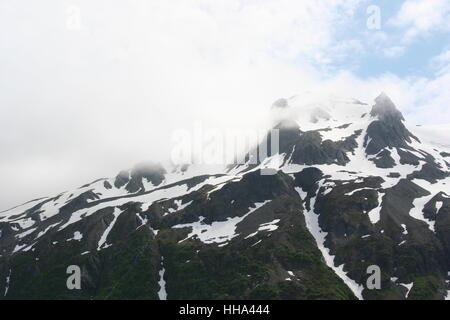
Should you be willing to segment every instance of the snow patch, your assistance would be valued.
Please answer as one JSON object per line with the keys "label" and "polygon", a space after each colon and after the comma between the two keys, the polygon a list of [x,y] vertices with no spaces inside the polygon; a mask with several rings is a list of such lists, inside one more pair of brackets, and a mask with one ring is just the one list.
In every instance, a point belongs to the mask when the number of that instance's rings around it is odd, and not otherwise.
{"label": "snow patch", "polygon": [[374,190],[373,188],[369,188],[365,187],[366,188],[362,188],[356,189],[352,191],[345,194],[345,196],[351,196],[357,192],[365,190]]}
{"label": "snow patch", "polygon": [[37,228],[32,228],[34,229],[30,229],[16,236],[20,239],[21,239],[34,232]]}
{"label": "snow patch", "polygon": [[401,224],[402,229],[403,227],[403,233],[402,231],[403,235],[408,235],[408,231],[406,225],[405,224]]}
{"label": "snow patch", "polygon": [[[435,221],[430,220],[424,217],[424,213],[423,211],[426,204],[436,195],[432,191],[429,195],[417,198],[414,199],[413,204],[413,208],[410,210],[409,215],[414,218],[421,221],[425,222],[428,226],[431,231],[435,232]],[[412,182],[418,185],[426,190],[431,191],[434,189],[432,184],[424,180],[418,179],[414,179]]]}
{"label": "snow patch", "polygon": [[252,245],[250,246],[253,247],[257,245],[263,241],[261,240],[258,241]]}
{"label": "snow patch", "polygon": [[21,250],[26,247],[26,244],[21,245],[17,244],[14,249],[13,252],[14,253],[15,253]]}
{"label": "snow patch", "polygon": [[164,263],[164,257],[161,257],[161,269],[159,272],[160,279],[158,282],[160,289],[158,292],[158,296],[160,300],[167,300],[166,281],[165,283],[164,276],[165,272]]}
{"label": "snow patch", "polygon": [[100,249],[108,247],[107,243],[106,245],[105,245],[108,235],[114,226],[117,220],[117,219],[122,212],[120,209],[116,208],[115,208],[113,213],[114,217],[113,221],[110,223],[102,235],[98,243],[98,247],[97,250],[102,250]]}
{"label": "snow patch", "polygon": [[171,208],[169,208],[168,213],[165,213],[164,216],[168,214],[169,213],[174,213],[184,209],[193,203],[193,201],[190,201],[184,204],[182,204],[182,200],[175,200],[174,203],[176,208],[175,209]]}
{"label": "snow patch", "polygon": [[200,220],[197,222],[186,224],[182,224],[173,226],[172,228],[192,228],[192,230],[188,236],[184,239],[179,242],[182,242],[196,235],[203,243],[209,244],[214,243],[218,243],[223,246],[227,244],[230,240],[239,235],[235,233],[237,224],[244,220],[245,218],[256,210],[260,208],[270,202],[270,200],[264,202],[260,203],[255,203],[253,208],[249,208],[248,213],[241,217],[228,218],[226,221],[220,221],[214,222],[210,225],[203,223],[204,217],[200,217]]}
{"label": "snow patch", "polygon": [[38,239],[45,234],[52,228],[58,225],[60,223],[57,223],[53,224],[49,226],[43,231],[39,232],[36,238],[36,240]]}
{"label": "snow patch", "polygon": [[280,221],[280,219],[276,219],[272,221],[267,223],[264,223],[259,226],[257,231],[251,234],[244,238],[246,239],[250,238],[254,236],[260,231],[267,231],[271,232],[277,230],[278,228],[277,222],[278,224]]}
{"label": "snow patch", "polygon": [[437,201],[436,204],[436,213],[438,213],[442,207],[443,206],[443,202],[441,201]]}
{"label": "snow patch", "polygon": [[8,275],[6,279],[6,284],[5,289],[4,296],[5,298],[9,290],[10,282],[11,273],[11,269],[10,268]]}
{"label": "snow patch", "polygon": [[368,213],[370,221],[373,223],[371,224],[376,224],[380,219],[380,214],[382,207],[382,201],[384,194],[379,191],[378,192],[378,205],[377,207],[373,209]]}
{"label": "snow patch", "polygon": [[[313,236],[316,241],[317,246],[321,252],[323,256],[328,267],[330,267],[335,273],[339,277],[343,280],[346,285],[350,288],[357,298],[361,300],[363,299],[362,294],[364,287],[348,277],[346,272],[344,270],[344,265],[337,267],[334,264],[334,256],[331,255],[329,249],[325,247],[325,242],[327,233],[322,230],[319,224],[319,217],[314,211],[315,204],[317,195],[310,199],[310,210],[303,210],[307,227],[309,231]],[[303,200],[306,198],[306,193],[300,188],[296,187],[295,189]]]}
{"label": "snow patch", "polygon": [[407,299],[413,286],[413,282],[409,284],[405,284],[401,283],[399,284],[403,286],[408,290],[405,296],[406,300]]}
{"label": "snow patch", "polygon": [[67,242],[75,240],[76,241],[81,241],[81,240],[83,237],[82,233],[79,232],[79,231],[75,231],[77,232],[74,232],[74,236],[71,238],[66,240]]}
{"label": "snow patch", "polygon": [[137,218],[139,219],[141,223],[136,229],[138,229],[144,225],[146,225],[148,223],[148,219],[146,218],[142,218],[140,214],[138,213],[136,213]]}

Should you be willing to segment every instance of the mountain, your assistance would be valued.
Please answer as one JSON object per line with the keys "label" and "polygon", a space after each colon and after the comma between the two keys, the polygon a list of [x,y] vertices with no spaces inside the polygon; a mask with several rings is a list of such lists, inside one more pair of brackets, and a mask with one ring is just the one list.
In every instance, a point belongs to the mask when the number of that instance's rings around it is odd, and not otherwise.
{"label": "mountain", "polygon": [[[437,130],[407,125],[400,111],[385,93],[368,104],[352,99],[306,95],[278,100],[272,107],[275,128],[279,130],[279,153],[258,159],[256,164],[214,166],[190,165],[177,166],[143,163],[112,178],[101,179],[56,196],[34,200],[0,213],[0,299],[384,299],[450,299],[450,146],[444,142],[450,135],[445,129]],[[81,267],[81,290],[69,290],[66,285],[69,265]],[[371,290],[366,287],[369,266],[377,266],[381,272],[381,288]]]}

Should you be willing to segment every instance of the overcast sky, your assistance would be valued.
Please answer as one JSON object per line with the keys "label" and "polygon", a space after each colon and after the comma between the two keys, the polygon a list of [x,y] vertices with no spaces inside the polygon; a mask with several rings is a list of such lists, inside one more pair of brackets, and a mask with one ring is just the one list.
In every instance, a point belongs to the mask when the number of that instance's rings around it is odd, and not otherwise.
{"label": "overcast sky", "polygon": [[[258,126],[265,118],[273,101],[309,90],[321,90],[370,101],[383,90],[390,95],[409,121],[417,124],[450,123],[449,101],[450,65],[450,1],[446,0],[335,0],[129,0],[38,0],[0,0],[0,175],[1,179],[0,210],[34,198],[56,194],[101,177],[113,176],[119,171],[144,160],[162,160],[168,157],[171,148],[170,139],[174,130],[181,128],[190,129],[196,121],[213,128]],[[377,25],[377,7],[382,18]]]}

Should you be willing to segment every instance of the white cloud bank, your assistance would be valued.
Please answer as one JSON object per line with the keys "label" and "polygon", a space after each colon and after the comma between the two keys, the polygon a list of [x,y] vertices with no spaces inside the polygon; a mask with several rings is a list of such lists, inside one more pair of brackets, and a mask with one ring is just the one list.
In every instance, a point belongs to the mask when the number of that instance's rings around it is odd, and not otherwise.
{"label": "white cloud bank", "polygon": [[1,209],[32,198],[52,194],[102,176],[109,176],[142,160],[160,160],[170,155],[170,138],[173,131],[180,128],[192,128],[194,121],[203,121],[205,126],[221,128],[234,127],[240,128],[257,127],[263,124],[271,103],[278,98],[290,96],[306,90],[322,90],[366,100],[373,99],[380,91],[387,91],[411,120],[423,122],[450,121],[448,109],[448,72],[440,73],[433,79],[402,78],[388,74],[371,79],[361,79],[347,70],[339,70],[332,74],[323,71],[323,66],[332,64],[337,59],[350,59],[362,47],[358,40],[337,38],[341,29],[352,23],[357,7],[367,1],[283,0],[173,0],[131,1],[105,0],[87,1],[31,0],[25,2],[5,1],[0,4],[0,89],[0,174],[2,178]]}
{"label": "white cloud bank", "polygon": [[450,1],[446,0],[406,0],[402,5],[398,13],[390,22],[394,25],[405,29],[403,41],[406,42],[411,42],[417,37],[429,34],[434,31],[450,31]]}

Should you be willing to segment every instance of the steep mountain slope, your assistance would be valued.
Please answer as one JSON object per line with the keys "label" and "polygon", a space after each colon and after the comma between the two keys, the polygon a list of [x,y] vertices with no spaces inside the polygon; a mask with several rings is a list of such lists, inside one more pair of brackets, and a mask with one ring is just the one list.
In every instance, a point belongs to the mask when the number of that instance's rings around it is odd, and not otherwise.
{"label": "steep mountain slope", "polygon": [[[133,299],[251,299],[442,299],[449,296],[450,246],[450,147],[436,141],[424,128],[408,126],[390,99],[383,93],[370,105],[351,99],[318,99],[307,95],[278,100],[272,108],[280,139],[279,154],[259,159],[257,164],[209,167],[197,165],[171,167],[154,164],[141,164],[110,179],[102,179],[54,197],[39,199],[0,213],[0,298]],[[78,264],[82,270],[82,290],[68,290],[66,267]],[[380,291],[366,289],[367,267],[379,265],[382,278]],[[266,176],[267,168],[275,174]]]}

